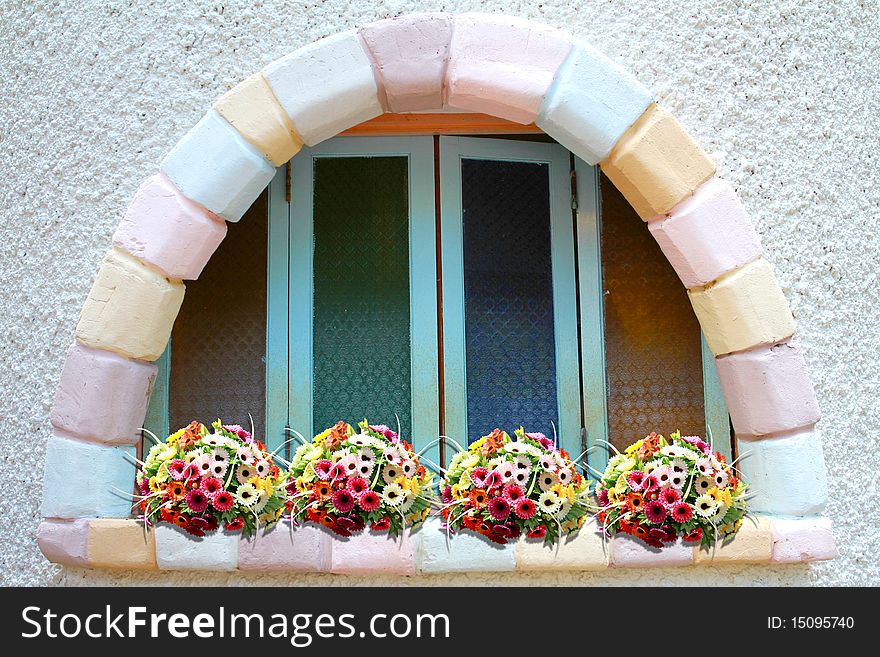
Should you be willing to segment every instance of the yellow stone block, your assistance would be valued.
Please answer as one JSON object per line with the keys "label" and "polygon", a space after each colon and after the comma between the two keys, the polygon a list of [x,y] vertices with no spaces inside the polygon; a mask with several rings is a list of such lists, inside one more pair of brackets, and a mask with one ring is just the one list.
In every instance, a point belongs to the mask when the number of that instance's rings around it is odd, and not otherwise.
{"label": "yellow stone block", "polygon": [[106,256],[82,310],[76,333],[77,340],[88,346],[113,351],[131,358],[153,361],[160,357],[169,339],[174,321],[184,298],[185,286],[179,281],[170,280],[156,270],[152,269],[125,251],[113,249]]}
{"label": "yellow stone block", "polygon": [[677,204],[692,194],[704,182],[715,174],[715,165],[670,113],[652,104],[630,128],[624,133],[605,160],[600,163],[601,169],[630,203],[643,220],[668,212]]}
{"label": "yellow stone block", "polygon": [[516,544],[516,571],[545,571],[549,570],[566,571],[592,571],[603,570],[608,567],[611,551],[611,543],[603,544],[603,539],[592,524],[587,524],[573,536],[563,537],[558,545],[545,546],[541,540],[520,538]]}
{"label": "yellow stone block", "polygon": [[216,101],[214,108],[224,118],[249,142],[264,154],[276,166],[286,163],[302,148],[303,142],[296,133],[294,127],[263,77],[260,73],[256,73],[243,81]]}
{"label": "yellow stone block", "polygon": [[133,519],[94,519],[89,522],[88,541],[88,566],[102,568],[157,569],[154,532],[145,530],[143,524]]}
{"label": "yellow stone block", "polygon": [[738,532],[730,539],[715,544],[714,553],[712,547],[703,547],[696,552],[696,563],[765,563],[771,561],[772,551],[772,532],[770,519],[765,516],[747,516]]}
{"label": "yellow stone block", "polygon": [[703,288],[688,291],[689,298],[711,349],[716,356],[746,349],[761,344],[773,344],[791,336],[795,330],[794,321],[785,297],[768,262],[762,258],[721,277],[713,283]]}

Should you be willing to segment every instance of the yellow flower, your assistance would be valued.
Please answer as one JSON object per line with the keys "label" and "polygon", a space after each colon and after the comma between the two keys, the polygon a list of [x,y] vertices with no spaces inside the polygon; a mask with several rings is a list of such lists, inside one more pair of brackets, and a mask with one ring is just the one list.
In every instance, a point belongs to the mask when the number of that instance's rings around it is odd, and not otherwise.
{"label": "yellow flower", "polygon": [[618,471],[626,472],[631,471],[636,465],[636,460],[632,458],[625,458],[618,467]]}
{"label": "yellow flower", "polygon": [[461,489],[467,489],[473,486],[472,480],[470,476],[470,471],[465,470],[462,474],[459,480],[458,484]]}
{"label": "yellow flower", "polygon": [[721,493],[721,500],[725,506],[729,508],[733,506],[732,496],[729,489],[725,488]]}
{"label": "yellow flower", "polygon": [[163,483],[167,482],[170,478],[170,473],[168,469],[168,461],[162,463],[157,472],[154,478],[159,483]]}
{"label": "yellow flower", "polygon": [[610,488],[609,490],[608,488],[608,494],[609,500],[611,503],[615,503],[619,500],[617,493],[616,493],[614,488]]}
{"label": "yellow flower", "polygon": [[626,455],[629,456],[637,452],[644,442],[644,438],[631,445],[625,450]]}
{"label": "yellow flower", "polygon": [[466,494],[463,491],[458,484],[454,484],[451,488],[451,493],[454,499],[458,500],[464,498]]}
{"label": "yellow flower", "polygon": [[552,489],[559,497],[568,501],[569,503],[574,504],[576,500],[576,497],[573,486],[560,484],[557,484],[552,487]]}
{"label": "yellow flower", "polygon": [[296,487],[299,492],[308,492],[311,488],[311,483],[306,481],[303,477],[296,478]]}
{"label": "yellow flower", "polygon": [[476,455],[469,455],[462,461],[461,466],[466,470],[476,467],[480,461],[480,457]]}
{"label": "yellow flower", "polygon": [[469,451],[473,452],[477,452],[486,442],[488,437],[484,436],[470,445]]}
{"label": "yellow flower", "polygon": [[628,487],[627,481],[625,475],[621,474],[618,478],[614,487],[615,492],[619,495],[624,495]]}
{"label": "yellow flower", "polygon": [[149,485],[151,492],[159,492],[162,488],[160,484],[154,476],[149,479]]}
{"label": "yellow flower", "polygon": [[708,490],[707,493],[709,495],[715,500],[716,504],[722,503],[722,495],[716,486]]}
{"label": "yellow flower", "polygon": [[180,437],[186,432],[185,428],[177,431],[169,436],[166,440],[166,444],[176,446]]}
{"label": "yellow flower", "polygon": [[304,482],[309,483],[313,482],[316,478],[316,474],[314,468],[314,463],[310,462],[306,467],[303,472],[301,478]]}

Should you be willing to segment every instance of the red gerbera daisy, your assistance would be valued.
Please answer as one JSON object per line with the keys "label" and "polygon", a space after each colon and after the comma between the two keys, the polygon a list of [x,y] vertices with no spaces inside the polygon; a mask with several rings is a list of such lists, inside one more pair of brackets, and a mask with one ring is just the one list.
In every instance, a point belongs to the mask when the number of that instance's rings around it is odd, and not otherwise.
{"label": "red gerbera daisy", "polygon": [[187,463],[181,459],[173,459],[168,466],[169,473],[173,479],[178,481],[184,479]]}
{"label": "red gerbera daisy", "polygon": [[510,514],[511,509],[509,503],[502,497],[493,497],[488,504],[488,510],[493,519],[498,520],[505,520]]}
{"label": "red gerbera daisy", "polygon": [[371,524],[371,528],[373,531],[382,532],[387,531],[390,527],[390,518],[386,516],[379,520]]}
{"label": "red gerbera daisy", "polygon": [[639,470],[635,470],[630,473],[627,477],[627,482],[633,491],[641,491],[643,487],[644,481],[646,476],[643,472]]}
{"label": "red gerbera daisy", "polygon": [[672,510],[681,500],[681,493],[677,490],[673,488],[664,488],[659,495],[659,500],[668,510]]}
{"label": "red gerbera daisy", "polygon": [[701,542],[703,534],[702,529],[703,528],[697,527],[683,537],[683,541],[688,542]]}
{"label": "red gerbera daisy", "polygon": [[545,538],[547,531],[546,525],[539,525],[527,533],[527,538]]}
{"label": "red gerbera daisy", "polygon": [[233,496],[230,492],[223,490],[219,490],[211,500],[212,506],[218,511],[222,513],[230,510],[233,506],[235,501]]}
{"label": "red gerbera daisy", "polygon": [[222,483],[219,479],[212,477],[207,477],[201,481],[201,488],[204,493],[210,497],[212,497],[218,493],[223,487]]}
{"label": "red gerbera daisy", "polygon": [[513,504],[523,498],[524,492],[521,487],[515,484],[509,484],[504,486],[503,491],[503,495],[509,504]]}
{"label": "red gerbera daisy", "polygon": [[663,503],[658,500],[654,500],[647,503],[644,508],[644,512],[647,520],[652,524],[660,524],[667,518],[667,510]]}
{"label": "red gerbera daisy", "polygon": [[321,459],[315,463],[314,468],[315,472],[319,479],[326,481],[330,478],[330,473],[333,466],[333,463],[327,459]]}
{"label": "red gerbera daisy", "polygon": [[527,520],[534,516],[537,511],[537,504],[532,500],[527,498],[523,498],[515,503],[514,508],[515,515],[520,519]]}
{"label": "red gerbera daisy", "polygon": [[363,492],[358,500],[358,505],[365,511],[369,513],[378,509],[381,503],[381,498],[375,491],[368,489]]}
{"label": "red gerbera daisy", "polygon": [[348,480],[347,485],[348,490],[356,497],[361,496],[369,487],[369,483],[364,479],[360,477],[353,477]]}
{"label": "red gerbera daisy", "polygon": [[190,510],[196,513],[200,513],[207,508],[209,501],[208,496],[200,489],[193,489],[188,492],[186,496],[186,503]]}
{"label": "red gerbera daisy", "polygon": [[671,512],[671,516],[674,521],[682,523],[686,523],[691,519],[693,512],[692,507],[688,504],[684,502],[679,502],[672,507]]}
{"label": "red gerbera daisy", "polygon": [[335,509],[341,513],[347,513],[353,509],[356,501],[354,495],[347,489],[339,489],[333,493],[331,500]]}
{"label": "red gerbera daisy", "polygon": [[642,482],[642,491],[649,491],[657,489],[659,485],[656,477],[652,474],[645,476]]}

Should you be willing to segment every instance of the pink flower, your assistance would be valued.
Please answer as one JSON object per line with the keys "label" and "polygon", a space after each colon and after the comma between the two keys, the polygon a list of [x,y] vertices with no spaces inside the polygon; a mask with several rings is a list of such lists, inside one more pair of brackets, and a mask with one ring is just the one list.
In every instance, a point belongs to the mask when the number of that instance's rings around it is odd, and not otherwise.
{"label": "pink flower", "polygon": [[690,505],[684,502],[679,502],[672,507],[670,513],[673,520],[680,523],[685,523],[689,521],[693,515],[693,511]]}
{"label": "pink flower", "polygon": [[378,509],[381,503],[381,499],[375,491],[368,489],[363,492],[363,493],[358,500],[358,504],[365,512],[369,513]]}
{"label": "pink flower", "polygon": [[598,501],[600,506],[604,507],[609,505],[609,494],[607,489],[602,489],[598,495]]}
{"label": "pink flower", "polygon": [[449,484],[442,490],[442,494],[441,492],[443,502],[448,504],[453,501],[452,492],[452,488]]}
{"label": "pink flower", "polygon": [[321,459],[315,463],[314,468],[315,472],[319,479],[324,480],[328,480],[330,477],[331,470],[333,467],[333,463],[327,459]]}
{"label": "pink flower", "polygon": [[387,531],[390,527],[390,518],[386,516],[379,520],[372,523],[370,528],[374,531],[381,532]]}
{"label": "pink flower", "polygon": [[486,488],[486,478],[489,472],[488,469],[482,466],[474,467],[470,474],[471,481],[473,482],[475,487],[480,488]]}
{"label": "pink flower", "polygon": [[201,482],[201,488],[204,493],[210,497],[212,497],[218,493],[224,487],[221,481],[213,477],[206,477]]}
{"label": "pink flower", "polygon": [[173,479],[178,481],[184,479],[187,463],[181,459],[174,459],[169,462],[168,469],[170,474]]}
{"label": "pink flower", "polygon": [[373,431],[382,435],[387,439],[391,440],[395,444],[397,443],[399,437],[397,433],[384,424],[378,425],[369,425],[369,428]]}
{"label": "pink flower", "polygon": [[209,501],[208,496],[200,489],[193,489],[188,492],[185,499],[188,507],[195,513],[201,513],[207,508]]}
{"label": "pink flower", "polygon": [[646,503],[644,508],[644,512],[647,519],[651,524],[660,524],[666,519],[667,515],[666,507],[658,500],[654,500]]}
{"label": "pink flower", "polygon": [[666,487],[670,485],[671,471],[667,466],[662,466],[657,468],[651,473],[654,477],[660,487]]}
{"label": "pink flower", "polygon": [[347,483],[348,490],[356,497],[360,497],[369,487],[369,483],[364,479],[360,477],[351,477]]}
{"label": "pink flower", "polygon": [[338,462],[332,466],[329,473],[329,478],[334,482],[338,479],[346,477],[347,473],[346,465],[342,462]]}
{"label": "pink flower", "polygon": [[493,497],[488,504],[488,510],[491,516],[496,520],[505,520],[510,515],[511,509],[510,504],[502,497]]}
{"label": "pink flower", "polygon": [[[627,482],[632,490],[638,492],[643,489],[644,482],[646,475],[641,470],[633,470],[627,477]],[[606,495],[607,497],[607,490]]]}
{"label": "pink flower", "polygon": [[659,500],[670,512],[681,500],[681,494],[676,488],[665,488],[660,492]]}
{"label": "pink flower", "polygon": [[356,501],[354,496],[349,490],[342,488],[333,493],[331,500],[335,509],[341,513],[347,513],[353,509]]}
{"label": "pink flower", "polygon": [[497,487],[503,483],[503,478],[501,474],[496,470],[492,470],[487,474],[485,481],[485,487],[488,488]]}
{"label": "pink flower", "polygon": [[658,488],[658,482],[656,478],[653,474],[646,475],[643,480],[642,489],[645,492],[654,490]]}
{"label": "pink flower", "polygon": [[222,513],[231,509],[234,504],[234,498],[230,492],[221,489],[211,500],[212,506],[218,511]]}
{"label": "pink flower", "polygon": [[522,498],[514,504],[514,512],[517,517],[524,520],[527,520],[534,516],[537,511],[537,506],[535,502],[528,498]]}
{"label": "pink flower", "polygon": [[512,484],[506,484],[503,489],[503,496],[507,501],[508,503],[512,504],[518,501],[524,497],[524,491],[518,485]]}

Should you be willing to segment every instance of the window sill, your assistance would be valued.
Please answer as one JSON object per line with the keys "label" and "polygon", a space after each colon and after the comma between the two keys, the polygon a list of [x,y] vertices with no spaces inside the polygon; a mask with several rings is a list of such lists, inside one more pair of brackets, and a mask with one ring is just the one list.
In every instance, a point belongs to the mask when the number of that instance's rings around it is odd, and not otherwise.
{"label": "window sill", "polygon": [[385,535],[366,533],[343,541],[318,527],[304,526],[291,532],[282,527],[254,540],[221,532],[196,542],[176,528],[160,525],[147,533],[135,519],[112,519],[43,520],[36,540],[43,554],[54,563],[78,567],[163,570],[270,571],[413,575],[470,572],[599,571],[611,568],[679,567],[712,563],[767,564],[797,563],[833,559],[837,554],[829,518],[787,518],[755,516],[745,522],[735,539],[711,552],[679,543],[662,550],[652,550],[624,535],[603,544],[602,538],[588,527],[556,548],[545,547],[539,542],[521,540],[503,547],[491,544],[468,532],[447,539],[437,519],[430,519],[423,528],[394,542]]}

